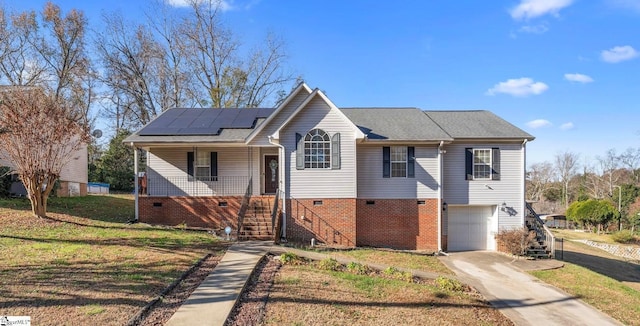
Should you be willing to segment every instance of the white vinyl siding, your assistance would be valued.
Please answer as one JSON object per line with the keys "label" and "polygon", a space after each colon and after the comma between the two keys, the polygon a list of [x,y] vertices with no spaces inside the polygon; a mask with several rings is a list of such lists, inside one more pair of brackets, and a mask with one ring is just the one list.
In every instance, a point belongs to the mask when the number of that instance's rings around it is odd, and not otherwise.
{"label": "white vinyl siding", "polygon": [[[177,188],[179,188],[184,196],[192,195],[192,189],[199,186],[196,190],[204,192],[208,184],[195,182],[190,183],[182,180],[187,180],[187,153],[195,150],[191,147],[183,147],[181,148],[151,148],[148,154],[148,164],[147,168],[148,178],[148,189],[150,195],[166,195],[166,184],[164,178],[176,180],[181,180],[175,182]],[[236,177],[237,182],[247,181],[253,166],[260,166],[259,161],[255,162],[250,161],[250,158],[258,156],[250,154],[256,150],[244,147],[221,148],[207,147],[199,147],[196,151],[206,153],[207,156],[211,152],[217,152],[217,162],[219,181],[234,182],[232,177]],[[237,184],[235,188],[246,188],[247,185]]]}
{"label": "white vinyl siding", "polygon": [[[353,125],[339,112],[328,105],[320,96],[316,96],[280,132],[280,142],[286,147],[286,164],[285,169],[289,173],[286,178],[288,195],[297,198],[356,198],[356,175],[355,132]],[[331,137],[336,133],[340,133],[341,141],[340,155],[341,163],[340,169],[296,169],[296,133],[303,135],[316,128],[324,130]]]}
{"label": "white vinyl siding", "polygon": [[[64,181],[85,184],[88,182],[88,154],[86,145],[82,145],[80,149],[71,154],[71,158],[67,164],[61,168],[60,181]],[[11,161],[0,159],[0,166],[7,166],[12,167],[14,166]],[[0,157],[6,157],[6,154],[0,153]]]}
{"label": "white vinyl siding", "polygon": [[308,96],[310,93],[306,92],[305,90],[301,90],[284,108],[273,117],[271,121],[266,125],[262,129],[249,144],[251,146],[274,146],[268,142],[268,136],[272,135],[289,117]]}
{"label": "white vinyl siding", "polygon": [[426,198],[438,198],[438,182],[439,178],[437,146],[415,146],[415,178],[383,178],[383,146],[365,145],[360,145],[357,149],[358,164],[357,169],[358,176],[357,180],[358,184],[358,198],[403,199]]}
{"label": "white vinyl siding", "polygon": [[[524,218],[524,181],[522,155],[523,147],[521,143],[502,144],[463,143],[446,145],[446,154],[443,154],[443,201],[450,205],[499,205],[504,202],[518,213],[514,216],[509,216],[506,212],[499,211],[499,228],[505,228],[522,227]],[[476,148],[480,149],[499,148],[500,152],[500,180],[465,180],[465,148]]]}

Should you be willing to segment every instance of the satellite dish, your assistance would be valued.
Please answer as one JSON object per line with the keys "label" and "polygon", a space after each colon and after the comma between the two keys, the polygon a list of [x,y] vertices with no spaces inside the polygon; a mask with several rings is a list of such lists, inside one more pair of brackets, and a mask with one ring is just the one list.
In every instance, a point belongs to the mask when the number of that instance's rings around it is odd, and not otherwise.
{"label": "satellite dish", "polygon": [[102,135],[102,131],[100,129],[96,129],[92,132],[92,136],[96,138],[100,138]]}

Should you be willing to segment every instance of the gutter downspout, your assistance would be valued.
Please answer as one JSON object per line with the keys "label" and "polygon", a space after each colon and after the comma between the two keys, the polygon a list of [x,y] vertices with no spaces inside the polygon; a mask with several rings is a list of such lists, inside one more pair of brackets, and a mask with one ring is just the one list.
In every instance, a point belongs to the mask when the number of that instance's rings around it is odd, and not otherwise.
{"label": "gutter downspout", "polygon": [[135,222],[139,222],[139,189],[138,168],[138,150],[135,146],[133,142],[130,143],[134,150],[134,189],[135,193],[134,197],[135,211],[134,216]]}
{"label": "gutter downspout", "polygon": [[444,141],[441,141],[438,147],[438,152],[439,178],[438,197],[438,201],[437,230],[438,228],[437,237],[437,247],[438,253],[442,252],[442,214],[443,210],[442,209],[443,205],[442,190],[443,168],[443,149]]}
{"label": "gutter downspout", "polygon": [[[522,172],[523,170],[522,181],[523,183],[521,188],[522,194],[522,210],[520,211],[524,212],[525,211],[526,203],[526,143],[529,141],[526,139],[524,139],[522,145],[522,161],[523,167]],[[522,226],[524,226],[526,217],[527,216],[523,216],[522,221]]]}
{"label": "gutter downspout", "polygon": [[285,157],[285,150],[284,146],[278,143],[273,143],[273,136],[268,136],[268,142],[271,144],[276,146],[280,148],[279,155],[279,159],[281,163],[279,164],[280,182],[279,191],[281,191],[282,197],[282,210],[283,214],[282,221],[281,238],[286,238],[286,191],[285,184],[286,186],[285,173],[285,168],[286,164]]}

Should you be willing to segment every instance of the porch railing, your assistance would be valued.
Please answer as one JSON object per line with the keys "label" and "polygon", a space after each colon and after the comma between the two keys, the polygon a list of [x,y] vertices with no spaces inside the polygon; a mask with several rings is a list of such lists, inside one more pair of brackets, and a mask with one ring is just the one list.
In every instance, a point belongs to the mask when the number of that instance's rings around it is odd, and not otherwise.
{"label": "porch railing", "polygon": [[555,258],[555,250],[556,244],[555,237],[551,231],[540,217],[533,209],[529,203],[526,203],[527,214],[526,215],[527,221],[532,228],[536,233],[537,236],[543,243],[549,251],[549,255],[553,258]]}
{"label": "porch railing", "polygon": [[148,178],[147,193],[150,196],[168,197],[166,196],[242,196],[245,192],[247,186],[250,182],[250,176],[228,176],[206,177],[178,176],[180,177],[164,177],[157,176]]}

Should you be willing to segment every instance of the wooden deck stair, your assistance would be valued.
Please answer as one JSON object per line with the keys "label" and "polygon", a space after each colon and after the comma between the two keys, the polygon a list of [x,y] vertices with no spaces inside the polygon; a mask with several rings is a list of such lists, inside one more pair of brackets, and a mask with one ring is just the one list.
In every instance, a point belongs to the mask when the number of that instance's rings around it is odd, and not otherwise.
{"label": "wooden deck stair", "polygon": [[246,211],[242,227],[239,234],[239,240],[274,240],[274,235],[271,217],[271,212],[273,205],[274,197],[269,197],[264,196],[253,198],[249,201],[249,205]]}

